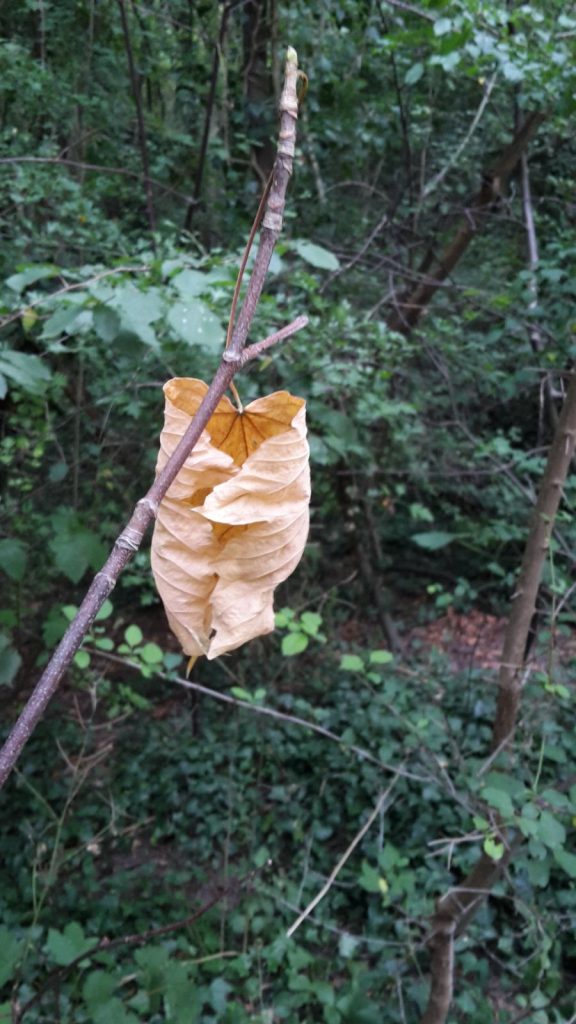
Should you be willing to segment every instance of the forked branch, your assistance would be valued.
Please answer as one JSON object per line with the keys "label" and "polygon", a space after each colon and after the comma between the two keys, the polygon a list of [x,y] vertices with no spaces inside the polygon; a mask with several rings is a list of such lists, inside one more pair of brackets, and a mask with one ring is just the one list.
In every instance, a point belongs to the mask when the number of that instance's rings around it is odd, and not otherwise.
{"label": "forked branch", "polygon": [[287,186],[292,172],[298,110],[297,89],[298,70],[296,52],[289,47],[286,58],[284,87],[280,101],[280,127],[278,148],[262,224],[259,245],[243,303],[227,350],[201,405],[176,450],[145,496],[137,503],[129,522],[117,539],[105,565],[95,577],[77,613],[53,655],[0,753],[0,788],[9,776],[24,746],[34,730],[103,603],[114,587],[120,574],[133,554],[139,547],[147,529],[156,515],[159,504],[188,457],[233,378],[245,363],[258,356],[260,352],[305,326],[308,322],[306,317],[299,317],[289,325],[261,342],[245,347],[277,239],[281,230]]}

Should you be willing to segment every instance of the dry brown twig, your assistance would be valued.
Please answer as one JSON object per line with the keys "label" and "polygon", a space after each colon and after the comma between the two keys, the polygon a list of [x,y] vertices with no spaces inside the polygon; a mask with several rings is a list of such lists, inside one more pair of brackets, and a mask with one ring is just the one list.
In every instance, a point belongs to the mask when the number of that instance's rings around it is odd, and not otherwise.
{"label": "dry brown twig", "polygon": [[296,51],[290,47],[286,56],[284,86],[280,101],[280,125],[278,149],[272,175],[271,185],[263,217],[258,248],[245,296],[229,345],[223,354],[221,363],[198,410],[176,450],[147,493],[137,504],[127,525],[118,537],[106,562],[92,582],[75,618],[69,627],[53,655],[0,753],[0,787],[5,783],[26,743],[39,721],[101,606],[114,587],[120,574],[133,554],[138,549],[149,526],[155,517],[160,502],[182,467],[236,373],[247,363],[269,347],[303,328],[308,322],[304,315],[262,341],[247,347],[246,342],[255,314],[276,242],[282,228],[286,193],[293,166],[298,110],[297,90],[298,70]]}

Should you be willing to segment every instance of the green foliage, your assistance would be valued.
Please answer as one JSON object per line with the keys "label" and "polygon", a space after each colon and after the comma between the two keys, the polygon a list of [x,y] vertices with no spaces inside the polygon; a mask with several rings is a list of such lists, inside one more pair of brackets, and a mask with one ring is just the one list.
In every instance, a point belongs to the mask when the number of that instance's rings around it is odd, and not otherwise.
{"label": "green foliage", "polygon": [[[523,698],[522,724],[513,770],[489,756],[495,675],[475,666],[461,674],[442,652],[410,646],[412,627],[448,611],[507,609],[551,430],[563,387],[562,374],[574,357],[574,114],[573,15],[560,2],[503,7],[473,0],[405,5],[330,0],[322,5],[280,4],[265,43],[275,76],[280,59],[272,37],[293,42],[309,79],[286,223],[251,334],[254,342],[305,311],[311,324],[237,382],[243,401],[281,387],[306,396],[314,482],[311,538],[303,567],[281,596],[276,635],[216,665],[194,667],[194,678],[249,705],[230,709],[175,686],[184,659],[171,643],[150,579],[146,550],[136,555],[78,651],[59,705],[29,745],[13,786],[4,793],[0,1018],[39,994],[24,1019],[127,1024],[301,1021],[353,1024],[420,1020],[426,996],[423,933],[439,894],[464,876],[482,848],[494,861],[503,858],[502,822],[518,841],[506,876],[460,941],[454,1020],[565,1024],[573,1014],[569,971],[573,960],[576,796],[570,771],[574,725],[571,593],[575,484],[569,479],[539,600],[546,629]],[[175,375],[210,377],[220,357],[238,265],[262,184],[254,175],[273,89],[257,110],[245,91],[251,63],[243,4],[232,10],[223,39],[205,165],[198,164],[221,6],[176,4],[126,5],[144,121],[157,230],[150,230],[120,12],[83,4],[5,4],[0,13],[0,223],[3,239],[0,272],[0,677],[8,720],[74,614],[86,585],[153,476],[165,378]],[[500,202],[479,217],[469,203],[523,117],[534,109],[550,111],[530,149],[528,165],[539,254],[538,266],[528,264],[522,176],[516,169]],[[387,324],[415,282],[470,217],[478,230],[469,251],[436,295],[416,332],[397,334]],[[292,941],[285,930],[319,890],[393,776],[390,803]],[[247,879],[204,916],[171,932],[93,952],[94,943],[153,931],[189,916],[232,878]],[[407,650],[393,656],[381,631],[390,612]]]}

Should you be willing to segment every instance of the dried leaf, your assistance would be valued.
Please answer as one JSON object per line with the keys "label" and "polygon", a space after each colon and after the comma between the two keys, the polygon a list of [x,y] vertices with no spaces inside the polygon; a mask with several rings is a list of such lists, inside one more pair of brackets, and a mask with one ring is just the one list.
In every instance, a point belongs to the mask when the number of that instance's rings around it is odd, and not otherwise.
{"label": "dried leaf", "polygon": [[[152,543],[152,568],[171,628],[190,657],[205,654],[210,660],[274,628],[273,591],[292,572],[302,555],[308,531],[308,507],[310,487],[304,401],[283,391],[256,400],[239,414],[227,397],[223,397],[194,449],[160,505]],[[207,385],[197,379],[177,378],[165,384],[166,407],[157,470],[161,470],[176,447],[207,391]]]}

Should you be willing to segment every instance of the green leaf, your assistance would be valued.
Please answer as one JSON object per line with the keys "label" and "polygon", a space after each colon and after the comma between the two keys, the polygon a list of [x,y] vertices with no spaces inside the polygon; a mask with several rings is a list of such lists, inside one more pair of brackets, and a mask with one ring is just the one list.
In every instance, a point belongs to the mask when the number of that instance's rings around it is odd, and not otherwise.
{"label": "green leaf", "polygon": [[69,474],[69,467],[67,463],[63,461],[59,461],[51,466],[49,470],[48,477],[51,483],[59,483]]}
{"label": "green leaf", "polygon": [[88,668],[91,662],[91,658],[89,653],[85,651],[81,650],[74,655],[74,662],[78,668],[83,669]]}
{"label": "green leaf", "polygon": [[293,248],[301,258],[315,268],[330,271],[338,270],[340,265],[338,258],[334,254],[322,247],[316,244],[303,239],[296,239],[291,242]]}
{"label": "green leaf", "polygon": [[509,819],[513,817],[514,809],[512,801],[508,793],[502,790],[487,786],[482,791],[482,796],[485,801],[500,812],[505,818]]}
{"label": "green leaf", "polygon": [[106,599],[100,608],[95,617],[96,622],[102,621],[110,617],[113,611],[113,606],[112,602],[108,599]]}
{"label": "green leaf", "polygon": [[289,608],[285,608],[275,613],[275,626],[278,628],[287,628],[289,624],[294,618],[294,611]]}
{"label": "green leaf", "polygon": [[211,351],[218,351],[222,348],[225,338],[225,333],[220,320],[201,299],[197,299],[192,303],[176,302],[171,306],[167,319],[175,334],[183,341],[190,345],[196,345]]}
{"label": "green leaf", "polygon": [[43,395],[52,376],[48,368],[38,356],[12,350],[2,349],[0,353],[0,374],[14,382],[16,386],[33,395]]}
{"label": "green leaf", "polygon": [[114,292],[109,304],[118,314],[120,318],[120,333],[135,337],[144,344],[153,349],[159,348],[155,333],[150,325],[165,315],[165,304],[158,289],[152,288],[146,290],[138,288],[130,283],[121,287]]}
{"label": "green leaf", "polygon": [[89,567],[98,570],[105,560],[107,549],[96,533],[83,526],[79,518],[73,510],[62,507],[50,516],[54,535],[49,542],[49,547],[52,553],[56,567],[74,583],[78,583]]}
{"label": "green leaf", "polygon": [[105,305],[100,305],[95,308],[93,312],[93,322],[95,331],[99,338],[106,344],[111,344],[119,334],[121,325],[121,321],[117,312]]}
{"label": "green leaf", "polygon": [[316,636],[322,624],[322,617],[317,613],[305,611],[300,617],[300,624],[302,629],[310,636]]}
{"label": "green leaf", "polygon": [[353,672],[365,672],[365,666],[362,658],[357,655],[350,654],[346,654],[341,657],[340,666],[342,670]]}
{"label": "green leaf", "polygon": [[118,984],[118,981],[110,974],[102,970],[94,970],[88,974],[82,989],[82,996],[89,1010],[92,1012],[100,1006],[109,1000]]}
{"label": "green leaf", "polygon": [[538,825],[537,837],[550,849],[555,849],[562,846],[566,840],[566,830],[559,820],[548,811],[542,811]]}
{"label": "green leaf", "polygon": [[203,293],[210,291],[211,284],[207,279],[205,274],[196,270],[184,269],[171,280],[171,284],[175,287],[182,299],[186,301]]}
{"label": "green leaf", "polygon": [[451,19],[441,17],[436,19],[433,26],[434,36],[441,36],[446,34],[451,31],[452,27],[452,23]]}
{"label": "green leaf", "polygon": [[6,285],[12,290],[20,294],[30,285],[40,280],[51,278],[59,274],[60,270],[54,266],[47,265],[43,266],[32,266],[6,279]]}
{"label": "green leaf", "polygon": [[128,626],[124,633],[124,638],[127,644],[132,648],[134,648],[141,644],[143,640],[143,634],[140,628],[136,625],[133,624]]}
{"label": "green leaf", "polygon": [[98,939],[85,937],[82,926],[76,922],[69,922],[62,931],[50,928],[46,944],[46,951],[59,966],[66,966],[82,954],[93,948],[97,943]]}
{"label": "green leaf", "polygon": [[0,685],[10,686],[15,678],[22,663],[22,658],[11,642],[11,638],[6,634],[0,632]]}
{"label": "green leaf", "polygon": [[504,853],[504,844],[496,840],[492,837],[488,837],[484,840],[483,847],[484,851],[488,857],[495,861],[499,861],[502,857]]}
{"label": "green leaf", "polygon": [[445,547],[458,537],[455,534],[443,531],[431,531],[429,532],[423,532],[412,535],[410,539],[421,548],[431,551],[435,551]]}
{"label": "green leaf", "polygon": [[282,654],[287,657],[296,655],[302,652],[308,647],[309,641],[308,637],[304,633],[298,632],[291,632],[282,638],[281,647]]}
{"label": "green leaf", "polygon": [[27,558],[27,547],[22,541],[18,540],[4,539],[0,541],[0,567],[6,574],[11,579],[16,582],[20,582],[23,578],[25,573]]}
{"label": "green leaf", "polygon": [[372,893],[377,893],[381,892],[380,883],[381,875],[379,870],[371,865],[365,860],[363,860],[361,868],[361,874],[359,878],[359,885],[366,891]]}
{"label": "green leaf", "polygon": [[114,650],[114,644],[113,640],[107,637],[96,637],[93,642],[94,645],[97,649],[108,652]]}
{"label": "green leaf", "polygon": [[144,662],[149,665],[157,665],[161,663],[163,659],[163,651],[157,644],[150,642],[146,644],[138,651],[139,655]]}
{"label": "green leaf", "polygon": [[417,62],[409,69],[404,77],[404,83],[407,85],[414,85],[421,79],[424,73],[424,66],[422,62]]}
{"label": "green leaf", "polygon": [[0,926],[0,988],[12,978],[15,967],[19,960],[24,941],[25,940],[16,938],[5,926]]}
{"label": "green leaf", "polygon": [[72,327],[84,311],[81,306],[62,306],[45,321],[40,337],[44,340],[48,340],[59,337],[63,334],[69,333]]}
{"label": "green leaf", "polygon": [[553,855],[556,862],[570,877],[576,879],[576,855],[564,849],[554,849]]}
{"label": "green leaf", "polygon": [[372,664],[378,664],[382,665],[391,663],[394,659],[394,655],[388,650],[376,650],[370,652],[369,661]]}
{"label": "green leaf", "polygon": [[231,687],[231,694],[238,700],[243,701],[247,703],[253,703],[253,698],[252,694],[248,691],[241,687],[233,686],[235,687]]}

